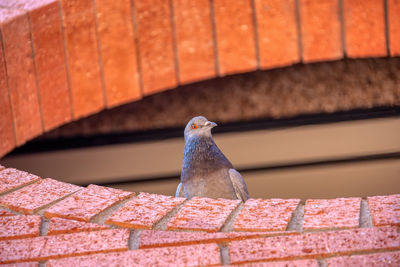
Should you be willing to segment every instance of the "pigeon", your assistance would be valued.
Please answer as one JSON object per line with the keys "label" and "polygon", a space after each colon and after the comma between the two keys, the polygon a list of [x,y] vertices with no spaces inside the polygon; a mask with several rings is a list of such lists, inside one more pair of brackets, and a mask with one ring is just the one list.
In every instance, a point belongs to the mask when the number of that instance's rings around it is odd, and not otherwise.
{"label": "pigeon", "polygon": [[209,121],[203,116],[198,116],[191,119],[188,123],[184,131],[185,143],[183,161],[181,175],[181,183],[177,186],[176,196],[190,198],[197,196],[201,197],[235,199],[238,199],[244,202],[249,198],[249,195],[245,181],[239,172],[234,169],[230,161],[224,155],[217,146],[214,141],[211,134],[211,129],[217,125],[216,123]]}

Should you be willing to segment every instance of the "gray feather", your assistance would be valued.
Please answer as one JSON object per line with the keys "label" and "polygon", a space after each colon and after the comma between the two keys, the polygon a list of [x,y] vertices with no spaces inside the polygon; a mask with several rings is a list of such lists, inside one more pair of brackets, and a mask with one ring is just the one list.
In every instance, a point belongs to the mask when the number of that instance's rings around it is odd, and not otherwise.
{"label": "gray feather", "polygon": [[249,195],[246,184],[245,183],[243,178],[239,172],[234,169],[230,168],[232,169],[229,169],[229,173],[232,184],[235,191],[235,193],[238,199],[241,199],[244,203],[249,197]]}
{"label": "gray feather", "polygon": [[183,183],[179,183],[178,188],[177,186],[176,195],[174,196],[179,197],[184,197],[184,192],[182,184]]}

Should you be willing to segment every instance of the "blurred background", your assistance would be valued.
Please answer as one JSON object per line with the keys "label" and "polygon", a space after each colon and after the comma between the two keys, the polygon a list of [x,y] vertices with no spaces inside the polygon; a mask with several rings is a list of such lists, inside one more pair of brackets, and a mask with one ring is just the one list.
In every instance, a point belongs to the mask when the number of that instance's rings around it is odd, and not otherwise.
{"label": "blurred background", "polygon": [[288,68],[253,72],[214,79],[180,87],[143,98],[142,100],[104,111],[53,130],[17,149],[2,159],[0,163],[37,174],[43,177],[53,177],[71,183],[82,185],[93,183],[138,192],[142,191],[174,195],[179,179],[184,146],[183,129],[192,116],[203,115],[220,125],[212,130],[216,143],[242,174],[247,182],[251,196],[266,198],[274,197],[323,198],[388,194],[398,193],[400,186],[400,86],[400,59],[350,59],[334,62],[295,65]]}

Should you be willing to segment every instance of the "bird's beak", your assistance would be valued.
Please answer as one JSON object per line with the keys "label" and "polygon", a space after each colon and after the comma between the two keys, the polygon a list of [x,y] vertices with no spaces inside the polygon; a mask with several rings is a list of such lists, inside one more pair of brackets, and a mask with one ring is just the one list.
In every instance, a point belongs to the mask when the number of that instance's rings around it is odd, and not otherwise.
{"label": "bird's beak", "polygon": [[217,124],[213,122],[209,121],[208,120],[205,124],[205,126],[207,126],[211,128],[215,127],[216,125],[217,127]]}

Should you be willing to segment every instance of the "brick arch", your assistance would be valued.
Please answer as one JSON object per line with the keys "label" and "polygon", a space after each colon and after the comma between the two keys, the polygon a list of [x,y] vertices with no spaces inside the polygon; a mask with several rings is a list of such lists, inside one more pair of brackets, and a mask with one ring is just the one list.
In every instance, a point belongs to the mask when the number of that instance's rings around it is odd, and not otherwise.
{"label": "brick arch", "polygon": [[246,0],[240,1],[218,0],[122,0],[118,1],[88,0],[0,0],[0,156],[44,132],[82,117],[129,102],[140,100],[144,96],[189,83],[225,75],[286,66],[296,63],[336,60],[346,57],[353,58],[395,56],[400,55],[400,22],[397,18],[400,13],[400,2],[395,0],[326,0],[322,1],[302,0]]}

